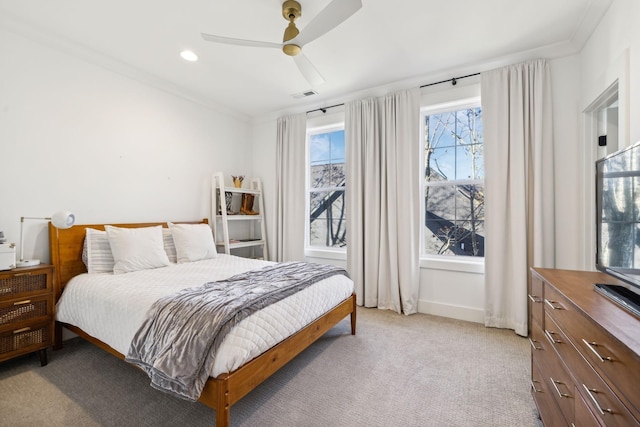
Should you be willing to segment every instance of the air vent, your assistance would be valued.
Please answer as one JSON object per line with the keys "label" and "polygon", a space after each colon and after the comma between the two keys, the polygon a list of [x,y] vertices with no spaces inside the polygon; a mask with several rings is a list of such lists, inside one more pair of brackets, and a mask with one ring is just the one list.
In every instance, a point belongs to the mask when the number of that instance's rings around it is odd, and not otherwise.
{"label": "air vent", "polygon": [[294,94],[293,93],[293,98],[298,99],[307,97],[318,94],[317,93],[317,92],[313,90],[308,90],[300,93]]}

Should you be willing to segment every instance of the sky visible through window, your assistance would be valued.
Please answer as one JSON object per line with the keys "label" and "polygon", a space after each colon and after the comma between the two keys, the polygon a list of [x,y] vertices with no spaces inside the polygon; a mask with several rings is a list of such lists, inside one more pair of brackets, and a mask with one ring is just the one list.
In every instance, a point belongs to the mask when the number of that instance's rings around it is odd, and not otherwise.
{"label": "sky visible through window", "polygon": [[340,163],[344,163],[345,157],[344,130],[336,130],[336,131],[311,135],[310,142],[310,158],[311,166],[321,165],[330,163],[335,164]]}

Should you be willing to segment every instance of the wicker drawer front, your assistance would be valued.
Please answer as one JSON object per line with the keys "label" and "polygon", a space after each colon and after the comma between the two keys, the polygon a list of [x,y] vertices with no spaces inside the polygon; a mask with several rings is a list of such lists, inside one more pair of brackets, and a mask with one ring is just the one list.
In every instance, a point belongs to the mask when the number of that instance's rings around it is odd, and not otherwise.
{"label": "wicker drawer front", "polygon": [[0,277],[0,297],[9,298],[22,294],[26,294],[34,292],[44,291],[48,289],[47,273],[35,273],[27,272],[12,275],[8,277]]}
{"label": "wicker drawer front", "polygon": [[0,333],[0,360],[6,359],[11,357],[13,352],[18,352],[25,353],[29,350],[34,351],[39,349],[48,347],[50,345],[51,327],[51,322],[46,323]]}
{"label": "wicker drawer front", "polygon": [[52,309],[49,296],[43,296],[17,301],[4,303],[0,303],[0,329],[11,328],[11,325],[26,321],[32,320],[43,319],[52,314]]}

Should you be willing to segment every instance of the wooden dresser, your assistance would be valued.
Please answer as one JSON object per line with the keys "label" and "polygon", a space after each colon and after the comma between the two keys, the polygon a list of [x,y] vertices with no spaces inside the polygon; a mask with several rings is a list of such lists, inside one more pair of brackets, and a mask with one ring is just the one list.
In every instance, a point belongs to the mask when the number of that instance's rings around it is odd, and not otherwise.
{"label": "wooden dresser", "polygon": [[617,280],[603,273],[535,268],[531,272],[531,281],[529,293],[529,318],[532,353],[531,381],[532,393],[544,425],[548,427],[563,426],[640,426],[640,319],[607,299],[592,288],[594,283],[620,284]]}
{"label": "wooden dresser", "polygon": [[50,265],[39,265],[34,267],[18,268],[0,272],[0,362],[20,355],[40,351],[40,361],[42,366],[47,365],[47,348],[53,344],[54,318],[55,311],[54,302],[53,275],[54,267]]}

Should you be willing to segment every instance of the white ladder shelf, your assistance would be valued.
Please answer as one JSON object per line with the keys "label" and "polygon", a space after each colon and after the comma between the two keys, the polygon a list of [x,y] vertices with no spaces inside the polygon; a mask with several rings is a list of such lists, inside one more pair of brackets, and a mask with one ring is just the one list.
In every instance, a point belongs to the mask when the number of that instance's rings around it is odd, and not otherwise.
{"label": "white ladder shelf", "polygon": [[[224,183],[224,173],[217,172],[212,175],[211,194],[213,229],[216,246],[223,247],[226,254],[231,254],[232,249],[247,248],[261,249],[261,255],[256,256],[253,250],[253,256],[268,260],[268,253],[266,237],[266,228],[264,214],[264,204],[261,179],[255,178],[251,180],[248,188],[226,187]],[[245,194],[254,195],[253,210],[257,209],[258,215],[246,215],[239,212],[232,214],[228,213],[226,197],[230,193],[230,207],[237,206],[238,199],[242,198]],[[229,223],[238,224],[246,223],[248,230],[243,230],[249,237],[237,238],[230,236]]]}

